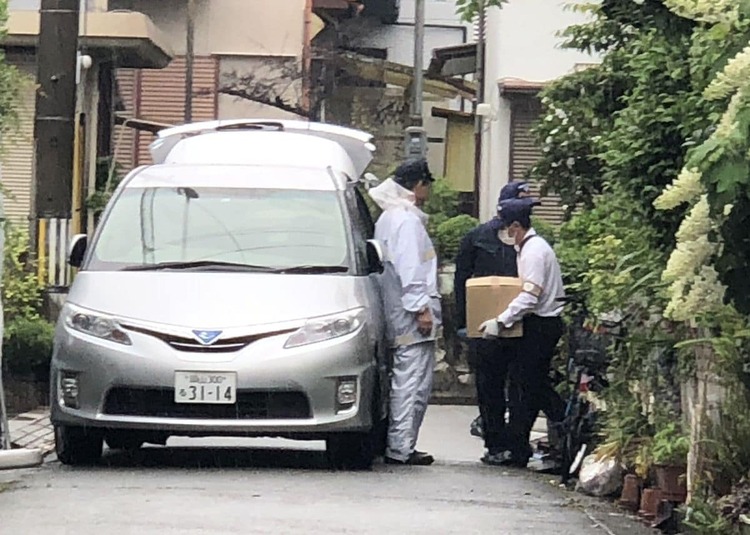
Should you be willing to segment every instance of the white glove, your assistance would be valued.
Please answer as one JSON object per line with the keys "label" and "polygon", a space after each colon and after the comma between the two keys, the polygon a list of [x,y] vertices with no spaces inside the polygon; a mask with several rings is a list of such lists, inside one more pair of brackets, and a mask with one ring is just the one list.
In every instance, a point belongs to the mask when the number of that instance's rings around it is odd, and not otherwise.
{"label": "white glove", "polygon": [[481,332],[484,339],[490,339],[499,337],[500,329],[500,325],[496,318],[494,318],[484,322],[480,325],[479,330]]}

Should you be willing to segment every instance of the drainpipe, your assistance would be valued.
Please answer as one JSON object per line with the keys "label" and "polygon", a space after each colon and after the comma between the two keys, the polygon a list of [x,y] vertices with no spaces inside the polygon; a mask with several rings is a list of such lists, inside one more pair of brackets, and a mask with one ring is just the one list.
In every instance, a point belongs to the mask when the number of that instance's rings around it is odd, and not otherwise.
{"label": "drainpipe", "polygon": [[192,122],[192,99],[194,71],[194,43],[195,21],[195,0],[188,0],[187,5],[187,30],[186,53],[185,91],[185,115],[184,120],[186,124]]}
{"label": "drainpipe", "polygon": [[307,111],[308,115],[308,119],[310,119],[311,109],[311,102],[310,95],[312,79],[311,78],[312,74],[311,70],[312,56],[312,21],[313,11],[312,0],[306,0],[305,5],[303,29],[302,71],[302,83],[303,91],[301,104],[303,109]]}
{"label": "drainpipe", "polygon": [[483,117],[478,106],[484,102],[485,88],[484,90],[485,68],[485,51],[486,17],[485,0],[478,0],[479,32],[477,46],[476,62],[477,64],[476,81],[477,91],[474,108],[475,120],[475,140],[474,193],[474,202],[473,211],[476,218],[480,218],[480,200],[482,165],[482,143]]}

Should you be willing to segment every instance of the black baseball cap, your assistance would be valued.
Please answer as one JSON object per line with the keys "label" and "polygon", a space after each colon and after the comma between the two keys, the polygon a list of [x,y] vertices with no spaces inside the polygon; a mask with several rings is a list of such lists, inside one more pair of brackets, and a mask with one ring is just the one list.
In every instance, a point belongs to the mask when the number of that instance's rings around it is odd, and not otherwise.
{"label": "black baseball cap", "polygon": [[394,174],[395,178],[400,178],[410,182],[416,182],[423,181],[434,182],[434,178],[430,172],[427,160],[423,158],[417,159],[410,159],[399,165]]}
{"label": "black baseball cap", "polygon": [[499,217],[503,227],[506,227],[517,221],[529,220],[532,214],[533,207],[542,204],[538,200],[530,197],[524,198],[514,198],[501,201],[498,207]]}
{"label": "black baseball cap", "polygon": [[513,181],[505,185],[501,190],[498,201],[498,208],[502,201],[518,198],[521,193],[527,193],[530,191],[530,187],[528,183],[524,181]]}

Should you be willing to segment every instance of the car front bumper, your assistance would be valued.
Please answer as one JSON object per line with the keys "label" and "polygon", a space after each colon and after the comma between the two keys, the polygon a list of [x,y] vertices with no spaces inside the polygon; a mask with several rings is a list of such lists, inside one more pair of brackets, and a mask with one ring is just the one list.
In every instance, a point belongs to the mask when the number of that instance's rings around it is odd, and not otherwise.
{"label": "car front bumper", "polygon": [[[133,344],[129,346],[103,340],[60,326],[57,334],[51,369],[51,417],[53,424],[143,431],[169,435],[198,436],[226,435],[239,436],[279,436],[304,439],[317,439],[332,433],[368,430],[372,424],[373,395],[378,386],[377,367],[373,348],[364,328],[346,337],[292,349],[283,348],[287,336],[276,336],[259,340],[238,351],[223,353],[197,353],[176,350],[161,340],[142,333],[129,333]],[[177,372],[236,372],[238,401],[236,405],[178,404],[174,402],[175,374]],[[62,372],[77,377],[77,406],[71,406],[63,401],[60,381]],[[341,405],[337,400],[338,383],[344,381],[356,380],[357,390],[356,401],[351,405]]]}

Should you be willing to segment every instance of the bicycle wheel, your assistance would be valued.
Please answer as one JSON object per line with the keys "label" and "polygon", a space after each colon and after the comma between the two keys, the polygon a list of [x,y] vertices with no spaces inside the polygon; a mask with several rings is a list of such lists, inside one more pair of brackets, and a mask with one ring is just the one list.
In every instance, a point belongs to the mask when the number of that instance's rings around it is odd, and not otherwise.
{"label": "bicycle wheel", "polygon": [[575,448],[575,452],[573,452],[571,464],[568,469],[570,476],[577,477],[585,457],[589,452],[591,445],[592,433],[591,435],[590,422],[591,410],[589,402],[581,400],[578,406],[578,411],[576,415],[576,424],[572,431],[571,436],[573,436],[572,444]]}

